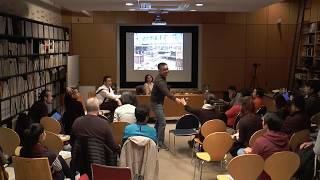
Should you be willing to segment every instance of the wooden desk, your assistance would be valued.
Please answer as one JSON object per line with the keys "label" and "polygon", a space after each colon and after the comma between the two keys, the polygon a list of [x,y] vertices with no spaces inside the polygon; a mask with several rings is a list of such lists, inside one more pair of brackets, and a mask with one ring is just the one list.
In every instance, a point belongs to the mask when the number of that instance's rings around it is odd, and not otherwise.
{"label": "wooden desk", "polygon": [[[184,109],[183,105],[179,105],[177,104],[173,101],[167,98],[165,98],[164,105],[164,112],[166,117],[179,117],[187,113]],[[193,108],[200,108],[204,105],[203,104],[204,99],[202,94],[176,94],[176,97],[179,98],[187,98],[188,105]],[[138,103],[141,104],[151,107],[151,103],[150,96],[144,95],[139,95],[138,97],[137,95]],[[150,116],[154,118],[154,114],[151,110]]]}

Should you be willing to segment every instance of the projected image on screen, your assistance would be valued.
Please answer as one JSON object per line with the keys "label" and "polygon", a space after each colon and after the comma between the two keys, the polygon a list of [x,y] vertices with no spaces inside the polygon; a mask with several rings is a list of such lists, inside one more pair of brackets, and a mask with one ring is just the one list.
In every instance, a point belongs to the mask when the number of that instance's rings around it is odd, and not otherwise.
{"label": "projected image on screen", "polygon": [[134,33],[134,70],[157,70],[157,64],[161,62],[167,63],[170,70],[183,70],[183,33]]}

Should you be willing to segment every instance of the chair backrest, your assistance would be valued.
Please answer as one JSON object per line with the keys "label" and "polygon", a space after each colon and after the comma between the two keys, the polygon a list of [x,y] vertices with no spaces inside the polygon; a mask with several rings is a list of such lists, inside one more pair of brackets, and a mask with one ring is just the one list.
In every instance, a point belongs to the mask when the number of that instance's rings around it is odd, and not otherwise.
{"label": "chair backrest", "polygon": [[289,142],[289,148],[293,151],[295,152],[299,150],[299,146],[304,142],[306,142],[310,141],[310,131],[309,129],[305,129],[300,131],[299,131],[293,134],[290,139]]}
{"label": "chair backrest", "polygon": [[249,141],[249,146],[252,147],[253,147],[254,143],[258,137],[259,137],[264,134],[267,130],[268,129],[261,129],[257,131],[251,136],[251,137]]}
{"label": "chair backrest", "polygon": [[195,115],[191,114],[186,114],[184,115],[180,118],[176,124],[176,129],[192,129],[199,128],[199,120]]}
{"label": "chair backrest", "polygon": [[104,179],[113,180],[131,180],[131,175],[130,168],[126,167],[122,167],[108,166],[92,163],[91,166],[92,170],[92,174],[93,180],[106,180]]}
{"label": "chair backrest", "polygon": [[20,142],[20,140],[19,136],[14,130],[7,128],[0,127],[0,146],[2,147],[3,151],[3,153],[8,155],[11,156],[15,154],[15,149],[19,146]]}
{"label": "chair backrest", "polygon": [[51,151],[55,153],[55,154],[59,154],[59,153],[63,148],[63,143],[60,137],[57,135],[51,132],[47,131],[46,132],[46,139],[41,143],[44,145]]}
{"label": "chair backrest", "polygon": [[233,139],[232,141],[231,135],[225,132],[216,132],[209,135],[204,139],[203,146],[204,150],[210,155],[210,160],[213,161],[219,161],[224,159],[226,153],[229,151],[233,144]]}
{"label": "chair backrest", "polygon": [[40,121],[40,124],[42,124],[45,130],[48,131],[52,132],[56,134],[59,134],[61,131],[61,127],[60,123],[56,120],[50,117],[42,117]]}
{"label": "chair backrest", "polygon": [[298,168],[300,163],[300,161],[299,157],[296,153],[289,151],[281,151],[283,152],[278,152],[273,154],[265,160],[264,171],[270,176],[272,180],[290,180]]}
{"label": "chair backrest", "polygon": [[129,125],[129,123],[127,122],[113,122],[111,125],[112,134],[114,139],[115,143],[120,145],[121,143],[122,145],[122,138],[124,134],[124,131],[127,125]]}
{"label": "chair backrest", "polygon": [[13,156],[13,165],[14,169],[15,177],[16,180],[36,180],[34,179],[43,180],[52,180],[52,177],[48,159],[46,158],[25,158]]}
{"label": "chair backrest", "polygon": [[256,180],[263,170],[264,166],[264,161],[262,157],[256,154],[244,154],[246,155],[241,155],[233,158],[229,163],[227,166],[227,169],[230,174],[234,179],[239,180]]}
{"label": "chair backrest", "polygon": [[216,132],[226,132],[226,125],[222,120],[216,119],[212,119],[214,120],[210,120],[204,123],[201,128],[201,134],[205,137],[206,137],[210,134]]}

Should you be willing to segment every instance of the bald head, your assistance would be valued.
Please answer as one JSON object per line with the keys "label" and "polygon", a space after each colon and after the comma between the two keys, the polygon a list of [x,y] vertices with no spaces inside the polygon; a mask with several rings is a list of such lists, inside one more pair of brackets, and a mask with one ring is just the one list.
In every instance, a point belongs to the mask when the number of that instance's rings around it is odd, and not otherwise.
{"label": "bald head", "polygon": [[99,111],[99,102],[97,98],[94,97],[92,98],[87,99],[86,106],[87,111],[88,113],[97,112]]}

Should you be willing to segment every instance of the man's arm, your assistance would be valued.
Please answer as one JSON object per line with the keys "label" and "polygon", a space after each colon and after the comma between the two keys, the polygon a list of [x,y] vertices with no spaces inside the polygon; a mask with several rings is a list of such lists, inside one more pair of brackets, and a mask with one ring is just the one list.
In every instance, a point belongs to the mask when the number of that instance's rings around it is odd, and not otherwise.
{"label": "man's arm", "polygon": [[103,90],[98,93],[103,97],[110,99],[115,100],[119,99],[121,96],[122,95],[116,95],[111,93],[106,90]]}

